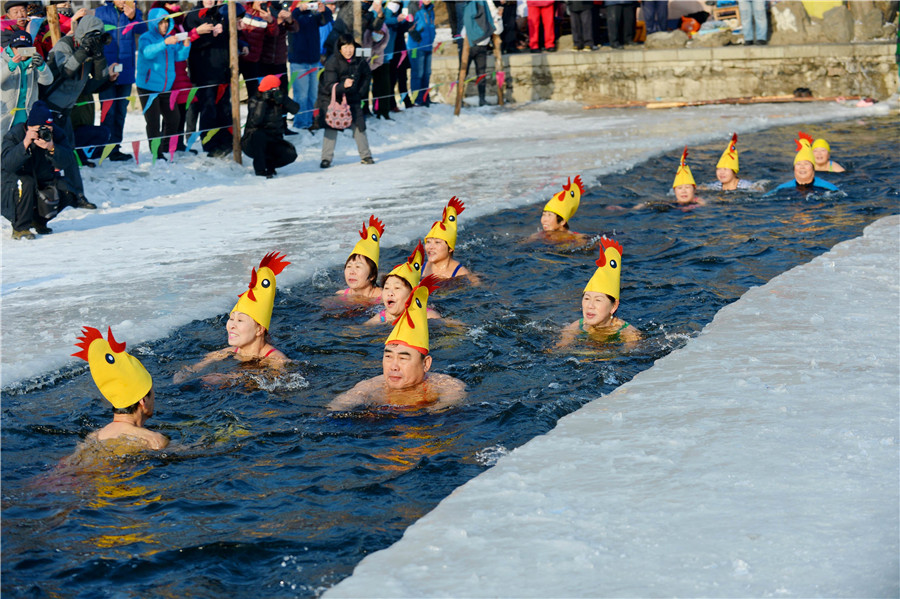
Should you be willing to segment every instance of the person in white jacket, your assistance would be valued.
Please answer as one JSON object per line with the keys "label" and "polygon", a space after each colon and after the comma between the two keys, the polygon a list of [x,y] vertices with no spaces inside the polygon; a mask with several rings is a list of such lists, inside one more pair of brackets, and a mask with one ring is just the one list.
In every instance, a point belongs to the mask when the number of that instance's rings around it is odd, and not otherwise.
{"label": "person in white jacket", "polygon": [[1,44],[2,65],[0,65],[0,135],[5,134],[15,124],[24,123],[33,104],[38,98],[38,85],[50,85],[54,79],[52,73],[39,53],[35,51],[31,35],[24,31],[3,31]]}

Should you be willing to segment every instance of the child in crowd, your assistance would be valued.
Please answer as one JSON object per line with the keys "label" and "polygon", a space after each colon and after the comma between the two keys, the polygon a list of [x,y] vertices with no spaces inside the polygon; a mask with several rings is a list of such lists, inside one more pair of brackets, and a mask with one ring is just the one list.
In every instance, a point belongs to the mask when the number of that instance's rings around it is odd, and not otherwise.
{"label": "child in crowd", "polygon": [[367,227],[365,223],[359,233],[362,238],[356,245],[345,263],[344,270],[345,281],[347,285],[345,289],[336,291],[336,295],[344,296],[348,299],[361,300],[369,303],[380,299],[382,290],[376,283],[378,275],[378,266],[380,247],[380,239],[384,231],[384,224],[372,214]]}

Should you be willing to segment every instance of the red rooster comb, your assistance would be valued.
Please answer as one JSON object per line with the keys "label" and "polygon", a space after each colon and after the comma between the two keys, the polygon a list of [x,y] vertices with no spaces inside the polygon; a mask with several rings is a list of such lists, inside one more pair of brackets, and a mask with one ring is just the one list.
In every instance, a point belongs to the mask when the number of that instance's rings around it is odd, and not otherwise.
{"label": "red rooster comb", "polygon": [[[248,299],[253,301],[257,301],[253,292],[253,290],[257,283],[257,272],[256,268],[252,268],[251,276],[251,280],[249,284],[248,291],[246,292]],[[242,294],[239,294],[239,298]]]}
{"label": "red rooster comb", "polygon": [[359,232],[362,239],[368,239],[367,231],[367,227],[375,227],[378,233],[379,239],[383,234],[385,228],[383,223],[373,215],[371,215],[368,224],[368,226],[364,220],[362,228]]}
{"label": "red rooster comb", "polygon": [[619,243],[612,239],[605,236],[601,238],[599,243],[600,247],[598,260],[594,263],[599,267],[606,266],[606,261],[605,250],[609,248],[614,248],[619,252],[620,256],[623,255],[623,247]]}
{"label": "red rooster comb", "polygon": [[[82,348],[80,351],[70,355],[88,361],[88,351],[92,342],[99,339],[103,339],[102,334],[97,328],[84,326],[82,332],[82,337],[76,337],[80,343],[75,343],[76,347]],[[110,327],[108,329],[108,341],[112,350],[119,353],[125,350],[126,344],[117,342],[114,338]]]}
{"label": "red rooster comb", "polygon": [[813,141],[813,137],[801,131],[798,134],[798,139],[794,140],[795,141],[796,149],[799,153],[803,146],[801,142],[803,140],[805,140],[811,145]]}
{"label": "red rooster comb", "polygon": [[458,215],[463,212],[465,208],[463,202],[460,201],[457,196],[452,196],[448,203],[448,206],[453,207],[456,211]]}
{"label": "red rooster comb", "polygon": [[731,142],[731,149],[734,149],[736,145],[738,138],[738,134],[735,132],[732,137]]}
{"label": "red rooster comb", "polygon": [[290,265],[291,263],[285,260],[286,255],[281,253],[280,257],[278,252],[270,252],[264,256],[259,265],[259,268],[267,267],[276,275],[280,274],[286,266]]}
{"label": "red rooster comb", "polygon": [[413,262],[417,253],[424,255],[425,252],[423,244],[420,239],[417,245],[410,256],[408,258],[406,262],[411,263]]}
{"label": "red rooster comb", "polygon": [[[584,187],[580,175],[575,177],[574,183],[579,189],[580,194],[584,195]],[[568,183],[562,187],[565,191],[569,191],[572,186],[572,181],[570,176]]]}
{"label": "red rooster comb", "polygon": [[441,280],[441,278],[433,274],[431,274],[421,280],[418,287],[426,287],[431,295],[437,288]]}
{"label": "red rooster comb", "polygon": [[688,150],[687,146],[685,146],[682,157],[681,158],[681,163],[680,161],[681,166],[685,166],[686,164],[686,159],[688,155]]}

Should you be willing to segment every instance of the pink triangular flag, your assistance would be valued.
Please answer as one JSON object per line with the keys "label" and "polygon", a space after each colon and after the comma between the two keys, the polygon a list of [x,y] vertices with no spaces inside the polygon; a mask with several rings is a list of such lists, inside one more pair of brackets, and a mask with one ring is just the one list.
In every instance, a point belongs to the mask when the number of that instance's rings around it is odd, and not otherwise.
{"label": "pink triangular flag", "polygon": [[170,111],[173,111],[177,102],[178,96],[178,92],[176,91],[170,91],[169,94],[169,99]]}
{"label": "pink triangular flag", "polygon": [[503,71],[499,71],[496,73],[497,81],[497,86],[501,88],[504,86],[505,82],[505,72]]}
{"label": "pink triangular flag", "polygon": [[101,124],[105,120],[108,113],[111,108],[113,103],[113,99],[109,99],[101,102]]}
{"label": "pink triangular flag", "polygon": [[405,50],[401,52],[401,57],[397,65],[399,69],[399,67],[403,62],[406,57],[407,53]]}
{"label": "pink triangular flag", "polygon": [[121,31],[123,36],[128,34],[134,27],[140,23],[140,21],[135,21],[124,27],[125,28]]}
{"label": "pink triangular flag", "polygon": [[174,163],[174,158],[175,152],[177,148],[178,142],[179,137],[177,135],[169,138],[169,148],[170,160]]}
{"label": "pink triangular flag", "polygon": [[454,86],[458,83],[455,81],[451,81],[450,84],[450,93],[452,94]]}
{"label": "pink triangular flag", "polygon": [[140,141],[133,141],[132,143],[132,147],[134,156],[136,163],[137,164],[139,164]]}
{"label": "pink triangular flag", "polygon": [[374,109],[376,113],[378,111],[379,101],[377,98],[374,101]]}

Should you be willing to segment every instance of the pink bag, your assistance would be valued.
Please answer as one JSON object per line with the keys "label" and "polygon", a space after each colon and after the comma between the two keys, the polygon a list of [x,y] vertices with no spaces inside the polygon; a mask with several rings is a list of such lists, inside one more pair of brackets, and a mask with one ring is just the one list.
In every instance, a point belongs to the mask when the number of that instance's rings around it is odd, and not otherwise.
{"label": "pink bag", "polygon": [[327,109],[325,117],[325,121],[328,126],[334,129],[343,130],[351,126],[353,119],[350,107],[347,102],[345,94],[340,103],[336,102],[336,84],[333,85],[331,95],[331,101]]}

